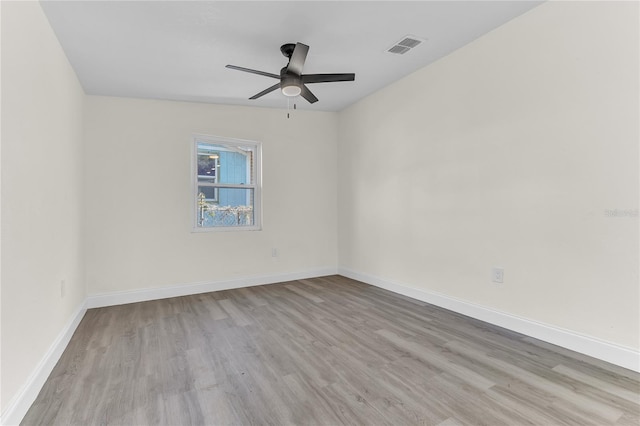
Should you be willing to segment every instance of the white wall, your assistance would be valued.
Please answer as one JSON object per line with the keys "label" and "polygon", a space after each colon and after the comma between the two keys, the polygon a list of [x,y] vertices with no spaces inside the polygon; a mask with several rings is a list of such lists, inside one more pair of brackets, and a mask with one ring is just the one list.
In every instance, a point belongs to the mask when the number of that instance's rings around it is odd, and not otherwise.
{"label": "white wall", "polygon": [[[81,159],[83,91],[40,7],[37,2],[2,2],[2,170],[2,258],[1,357],[2,361],[1,404],[3,412],[20,391],[61,332],[85,299],[81,231],[82,190]],[[61,297],[60,280],[66,280],[66,295]]]}
{"label": "white wall", "polygon": [[[337,170],[336,157],[337,123],[336,114],[298,111],[288,120],[284,110],[89,96],[86,103],[85,161],[86,203],[86,259],[89,294],[96,294],[261,276],[328,269],[335,270],[337,264],[336,181]],[[190,162],[192,132],[263,142],[263,231],[191,233]],[[279,258],[271,258],[272,248],[278,248]]]}
{"label": "white wall", "polygon": [[[639,350],[638,217],[606,217],[605,210],[638,209],[639,73],[638,2],[547,2],[448,56],[350,107],[339,115],[339,261],[341,268],[414,288],[444,295]],[[505,267],[505,284],[490,283],[490,271],[493,265]]]}

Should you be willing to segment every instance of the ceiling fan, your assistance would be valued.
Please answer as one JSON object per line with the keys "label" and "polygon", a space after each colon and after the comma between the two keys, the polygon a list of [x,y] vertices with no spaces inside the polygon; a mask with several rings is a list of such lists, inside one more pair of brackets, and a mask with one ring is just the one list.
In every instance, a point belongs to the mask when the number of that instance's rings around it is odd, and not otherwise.
{"label": "ceiling fan", "polygon": [[303,68],[309,48],[310,47],[302,43],[289,43],[281,46],[280,50],[285,57],[289,58],[288,64],[280,70],[280,75],[252,69],[231,65],[226,65],[226,68],[247,72],[278,79],[279,82],[249,98],[252,100],[257,99],[279,88],[286,97],[294,97],[300,95],[310,103],[316,103],[318,99],[306,86],[305,84],[330,82],[351,81],[355,81],[355,74],[351,73],[331,74],[302,74]]}

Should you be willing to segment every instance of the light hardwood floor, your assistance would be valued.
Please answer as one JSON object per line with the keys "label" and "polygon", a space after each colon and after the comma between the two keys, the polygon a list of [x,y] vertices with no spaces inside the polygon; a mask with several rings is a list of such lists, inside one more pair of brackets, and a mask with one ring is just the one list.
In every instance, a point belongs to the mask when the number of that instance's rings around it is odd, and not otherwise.
{"label": "light hardwood floor", "polygon": [[334,276],[89,310],[22,424],[223,425],[337,425],[342,424],[397,425],[636,425],[640,423],[639,374],[420,302],[339,276]]}

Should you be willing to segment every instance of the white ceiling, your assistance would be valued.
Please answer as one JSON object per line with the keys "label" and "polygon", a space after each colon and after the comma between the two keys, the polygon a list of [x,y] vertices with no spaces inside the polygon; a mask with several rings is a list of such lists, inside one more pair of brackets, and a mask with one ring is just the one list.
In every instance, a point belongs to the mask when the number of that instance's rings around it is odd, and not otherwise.
{"label": "white ceiling", "polygon": [[[541,3],[537,1],[252,1],[45,1],[40,2],[87,94],[176,100],[286,108],[287,99],[277,90],[253,102],[247,98],[276,83],[272,78],[226,69],[226,63],[278,74],[288,61],[278,50],[281,44],[301,42],[311,46],[303,73],[333,73],[352,72],[356,74],[355,82],[324,83],[308,85],[320,101],[311,105],[299,97],[298,108],[328,111],[338,111],[400,78],[431,63]],[[428,40],[405,55],[385,53],[388,48],[408,34]]]}

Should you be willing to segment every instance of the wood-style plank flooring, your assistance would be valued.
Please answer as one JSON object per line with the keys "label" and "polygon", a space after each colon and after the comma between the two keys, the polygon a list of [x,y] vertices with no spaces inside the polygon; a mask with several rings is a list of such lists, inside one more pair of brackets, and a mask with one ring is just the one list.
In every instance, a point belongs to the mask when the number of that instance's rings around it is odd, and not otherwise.
{"label": "wood-style plank flooring", "polygon": [[327,277],[89,310],[22,424],[123,425],[443,425],[640,425],[640,374],[408,298],[340,276]]}

